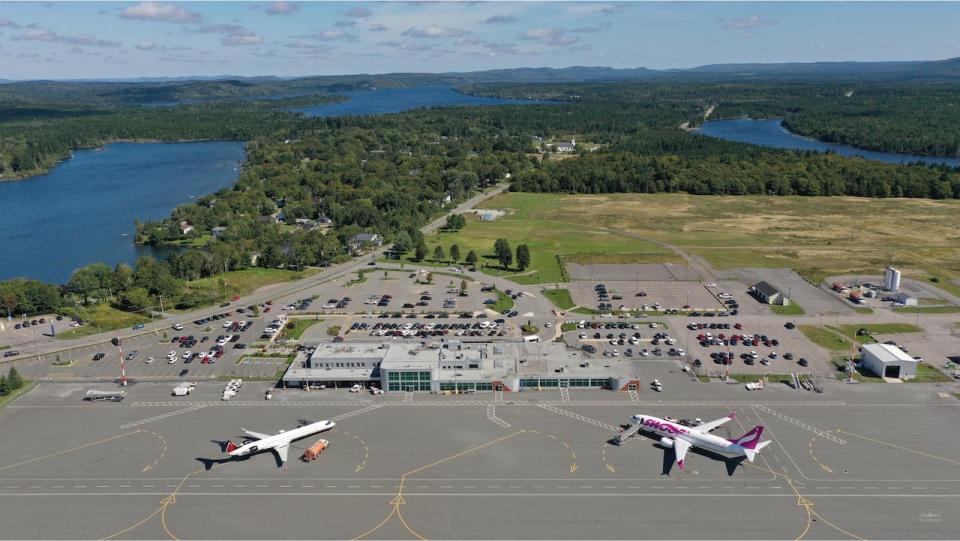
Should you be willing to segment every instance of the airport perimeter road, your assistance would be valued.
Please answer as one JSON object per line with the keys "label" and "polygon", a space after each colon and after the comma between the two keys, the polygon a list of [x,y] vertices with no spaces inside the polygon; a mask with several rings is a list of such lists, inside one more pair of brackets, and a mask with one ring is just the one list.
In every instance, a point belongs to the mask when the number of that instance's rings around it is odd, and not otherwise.
{"label": "airport perimeter road", "polygon": [[[231,402],[216,401],[220,385],[202,383],[193,397],[170,398],[168,385],[137,384],[122,403],[83,404],[81,384],[43,384],[0,411],[0,426],[19,437],[0,440],[0,539],[26,538],[419,539],[429,538],[620,539],[869,539],[954,539],[960,513],[960,461],[954,451],[960,401],[928,386],[830,385],[825,395],[783,389],[752,393],[731,385],[689,383],[698,397],[678,384],[659,394],[592,391],[506,393],[502,402],[493,392],[451,397],[406,392],[377,396],[336,391],[286,391],[265,402],[252,382]],[[725,415],[732,408],[739,414],[717,433],[734,437],[761,423],[771,443],[753,464],[694,451],[682,472],[674,466],[672,454],[646,436],[613,445],[617,427],[635,413],[709,419]],[[239,440],[241,427],[266,433],[293,427],[303,419],[334,419],[337,427],[322,435],[331,445],[314,463],[295,459],[315,438],[295,443],[285,472],[268,453],[237,461],[223,461],[220,443]]]}
{"label": "airport perimeter road", "polygon": [[[0,359],[0,364],[20,361],[74,349],[97,346],[115,336],[125,340],[133,337],[167,329],[177,321],[184,323],[232,310],[236,307],[243,307],[298,294],[364,268],[370,261],[374,261],[385,253],[388,248],[385,247],[371,253],[344,263],[332,266],[312,276],[296,281],[276,284],[262,288],[256,292],[231,303],[229,307],[211,307],[191,312],[173,315],[165,313],[163,318],[148,324],[145,329],[135,331],[128,329],[122,329],[70,340],[59,340],[51,339],[40,342],[36,347],[31,343],[18,346],[24,353],[19,358]],[[463,202],[446,214],[432,221],[420,229],[426,234],[432,233],[444,225],[449,214],[465,212],[478,204],[503,192],[508,185],[500,184]]]}

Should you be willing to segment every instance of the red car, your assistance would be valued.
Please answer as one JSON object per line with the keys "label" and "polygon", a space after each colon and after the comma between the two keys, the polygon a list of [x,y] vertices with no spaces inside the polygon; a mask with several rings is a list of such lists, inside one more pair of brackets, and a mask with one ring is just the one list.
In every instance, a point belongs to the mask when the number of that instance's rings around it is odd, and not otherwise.
{"label": "red car", "polygon": [[263,312],[265,313],[269,313],[271,311],[271,307],[269,306],[268,306],[264,308]]}
{"label": "red car", "polygon": [[232,301],[236,301],[240,300],[240,296],[236,295],[234,295],[231,299]]}

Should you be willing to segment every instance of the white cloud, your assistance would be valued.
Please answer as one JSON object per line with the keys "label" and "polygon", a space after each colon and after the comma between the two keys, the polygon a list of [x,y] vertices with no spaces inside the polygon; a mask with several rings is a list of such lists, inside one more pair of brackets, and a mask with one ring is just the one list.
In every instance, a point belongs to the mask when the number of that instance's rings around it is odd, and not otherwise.
{"label": "white cloud", "polygon": [[71,45],[80,46],[109,47],[119,47],[122,43],[114,41],[100,39],[90,35],[65,36],[44,28],[36,27],[32,27],[27,29],[19,36],[13,39],[25,41],[38,41],[63,43]]}
{"label": "white cloud", "polygon": [[373,13],[369,9],[361,7],[355,7],[343,13],[343,16],[351,18],[357,18],[364,19],[370,17]]}
{"label": "white cloud", "polygon": [[747,17],[740,17],[728,20],[724,19],[721,19],[722,26],[726,29],[741,29],[776,26],[779,23],[775,20],[766,18],[761,16],[754,15]]}
{"label": "white cloud", "polygon": [[297,10],[299,6],[294,3],[288,2],[284,0],[278,0],[271,3],[264,8],[264,11],[269,15],[287,15],[291,14]]}
{"label": "white cloud", "polygon": [[579,37],[567,35],[563,29],[553,28],[532,28],[520,35],[521,39],[532,40],[538,41],[546,45],[559,47],[571,45],[579,41]]}
{"label": "white cloud", "polygon": [[389,29],[387,26],[380,24],[371,24],[368,28],[369,31],[374,32],[381,32],[386,31]]}
{"label": "white cloud", "polygon": [[340,20],[335,22],[334,21],[334,26],[340,28],[345,28],[352,27],[357,25],[357,21]]}
{"label": "white cloud", "polygon": [[202,21],[203,17],[198,13],[189,11],[177,5],[150,1],[145,1],[123,9],[120,14],[120,18],[140,20],[148,20],[172,23],[197,23]]}
{"label": "white cloud", "polygon": [[21,25],[4,16],[0,16],[0,28],[21,28]]}
{"label": "white cloud", "polygon": [[619,2],[606,3],[600,2],[572,2],[567,5],[567,12],[578,15],[591,14],[614,15],[620,13],[627,9],[629,3]]}
{"label": "white cloud", "polygon": [[483,21],[486,24],[504,24],[511,23],[517,21],[517,18],[511,15],[494,15],[489,17]]}
{"label": "white cloud", "polygon": [[468,33],[465,30],[453,28],[446,28],[435,25],[429,25],[422,28],[416,27],[412,27],[403,32],[402,35],[420,39],[432,39],[450,37],[459,37]]}
{"label": "white cloud", "polygon": [[340,30],[323,30],[309,36],[314,39],[322,41],[334,41],[339,40],[352,41],[356,39],[356,37],[346,31]]}
{"label": "white cloud", "polygon": [[135,44],[135,48],[140,50],[147,51],[162,51],[166,49],[166,48],[155,43],[151,41],[146,41]]}
{"label": "white cloud", "polygon": [[204,26],[194,32],[202,33],[225,34],[220,43],[225,46],[237,46],[258,45],[264,43],[264,38],[251,30],[239,25],[233,24],[214,24]]}

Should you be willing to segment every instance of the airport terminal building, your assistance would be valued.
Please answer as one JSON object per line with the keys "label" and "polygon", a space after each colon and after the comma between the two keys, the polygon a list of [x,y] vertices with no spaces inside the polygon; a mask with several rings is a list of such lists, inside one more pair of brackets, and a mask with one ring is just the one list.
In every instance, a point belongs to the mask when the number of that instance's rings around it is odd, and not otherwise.
{"label": "airport terminal building", "polygon": [[290,366],[282,378],[282,384],[288,387],[348,387],[358,384],[365,387],[375,386],[389,392],[520,391],[526,389],[561,388],[606,388],[616,390],[638,389],[639,383],[630,360],[605,359],[599,366],[583,357],[581,353],[560,343],[492,342],[468,342],[456,340],[442,340],[433,342],[401,343],[322,343],[309,355],[302,354]]}

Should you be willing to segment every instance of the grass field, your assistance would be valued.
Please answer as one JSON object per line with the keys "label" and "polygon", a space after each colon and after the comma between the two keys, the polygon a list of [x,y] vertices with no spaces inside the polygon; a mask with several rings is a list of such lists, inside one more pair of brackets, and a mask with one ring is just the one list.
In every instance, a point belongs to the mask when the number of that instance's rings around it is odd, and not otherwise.
{"label": "grass field", "polygon": [[35,384],[33,381],[25,380],[23,385],[20,389],[15,390],[4,396],[0,396],[0,408],[4,407],[18,397],[28,392],[32,389]]}
{"label": "grass field", "polygon": [[918,363],[917,368],[916,377],[913,379],[904,381],[915,383],[930,383],[951,381],[951,378],[935,368],[923,363]]}
{"label": "grass field", "polygon": [[771,305],[771,308],[774,313],[781,315],[793,315],[797,316],[805,314],[805,310],[801,306],[795,302],[791,300],[790,304],[785,306],[781,305]]}
{"label": "grass field", "polygon": [[570,293],[568,289],[549,289],[542,292],[544,296],[550,300],[556,307],[562,310],[567,310],[575,306]]}
{"label": "grass field", "polygon": [[[492,221],[481,221],[467,214],[467,226],[457,232],[440,232],[428,237],[428,252],[432,253],[438,243],[448,252],[451,244],[458,244],[463,256],[473,249],[480,258],[478,268],[490,274],[505,276],[520,284],[555,283],[567,281],[558,258],[573,259],[590,262],[631,263],[668,261],[681,262],[679,256],[655,243],[623,231],[619,231],[596,223],[579,215],[577,205],[567,206],[560,196],[523,193],[511,193],[496,197],[484,203],[484,207],[507,210],[507,215]],[[492,257],[494,241],[499,238],[506,238],[514,251],[517,245],[527,243],[531,253],[531,266],[523,272],[500,270],[498,262]]]}
{"label": "grass field", "polygon": [[85,325],[57,333],[56,339],[71,339],[96,334],[100,331],[106,331],[132,327],[138,323],[150,323],[150,318],[144,315],[122,311],[111,306],[107,302],[87,307],[83,307],[75,309],[63,310],[64,315],[80,317],[87,322]]}
{"label": "grass field", "polygon": [[810,341],[829,350],[838,351],[850,350],[851,346],[851,342],[847,339],[826,327],[822,328],[812,325],[800,325],[798,328]]}
{"label": "grass field", "polygon": [[497,298],[497,302],[486,307],[499,313],[503,313],[512,309],[514,305],[514,300],[504,292],[497,289],[496,292]]}
{"label": "grass field", "polygon": [[[319,272],[319,269],[308,269],[304,271],[295,271],[280,269],[253,268],[230,272],[213,277],[188,282],[187,286],[188,290],[211,294],[220,298],[232,295],[247,295],[262,287],[273,283],[284,282],[305,278]],[[226,296],[224,293],[225,285]]]}
{"label": "grass field", "polygon": [[447,251],[452,243],[459,243],[462,254],[474,248],[483,261],[495,266],[495,261],[481,257],[491,254],[495,238],[507,238],[513,247],[527,241],[533,255],[532,273],[511,278],[524,283],[549,283],[563,280],[555,254],[572,261],[579,254],[597,254],[613,262],[643,262],[645,258],[677,257],[662,247],[646,239],[663,241],[706,259],[719,270],[735,267],[790,267],[817,284],[828,276],[844,274],[881,275],[885,264],[895,263],[907,276],[926,280],[940,272],[940,282],[932,285],[960,295],[960,243],[955,217],[960,214],[960,200],[878,199],[843,197],[698,196],[683,194],[634,194],[580,195],[507,193],[484,203],[485,207],[509,210],[506,216],[491,222],[475,221],[468,217],[467,226],[459,233],[441,233],[430,238],[430,252],[438,241]]}
{"label": "grass field", "polygon": [[324,321],[321,319],[293,319],[289,322],[294,326],[290,327],[285,325],[279,338],[293,340],[299,340],[305,331],[311,327]]}
{"label": "grass field", "polygon": [[936,314],[951,313],[960,313],[960,306],[954,306],[938,306],[916,307],[897,307],[892,310],[897,312],[906,313]]}

